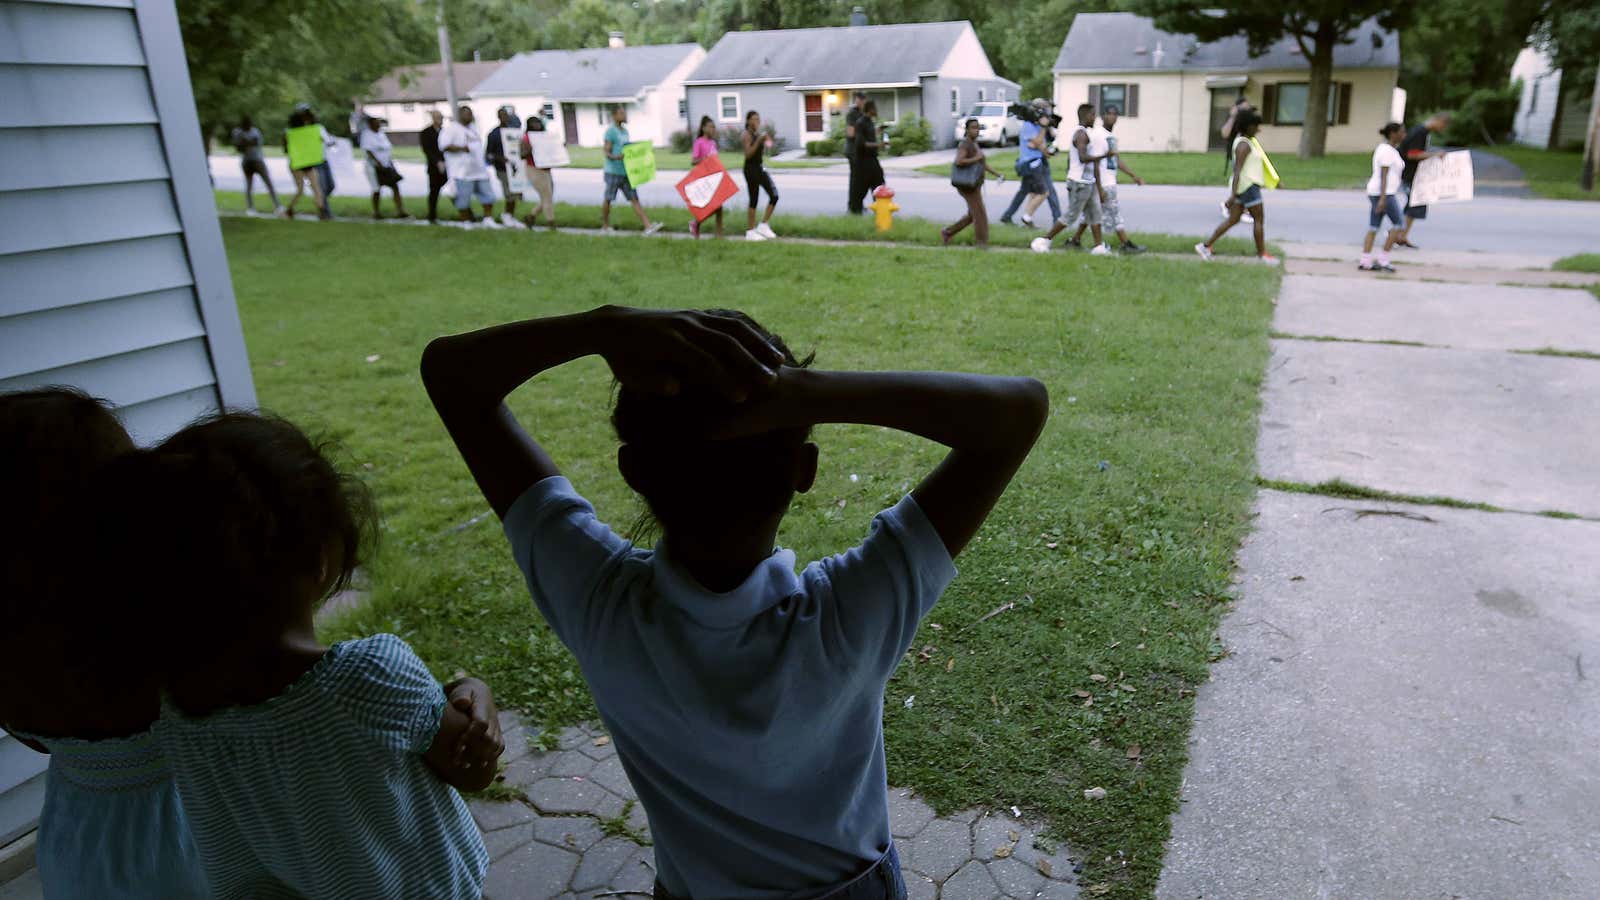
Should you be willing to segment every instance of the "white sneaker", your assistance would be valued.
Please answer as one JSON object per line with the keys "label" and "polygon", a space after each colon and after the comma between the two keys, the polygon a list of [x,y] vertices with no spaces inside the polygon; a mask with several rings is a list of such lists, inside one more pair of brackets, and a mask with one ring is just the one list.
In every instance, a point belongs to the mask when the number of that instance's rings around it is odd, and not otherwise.
{"label": "white sneaker", "polygon": [[756,230],[764,237],[768,239],[775,239],[778,237],[766,222],[762,222],[757,226]]}
{"label": "white sneaker", "polygon": [[1251,214],[1246,210],[1242,215],[1241,221],[1244,223],[1253,225],[1255,220]]}
{"label": "white sneaker", "polygon": [[1045,253],[1049,252],[1051,248],[1051,241],[1043,236],[1032,240],[1029,245],[1031,250],[1036,253]]}
{"label": "white sneaker", "polygon": [[765,236],[760,233],[759,229],[750,229],[745,234],[745,238],[747,241],[758,242],[768,240]]}
{"label": "white sneaker", "polygon": [[1108,245],[1103,243],[1097,245],[1090,251],[1090,255],[1097,256],[1106,256],[1111,255],[1111,251]]}
{"label": "white sneaker", "polygon": [[1230,214],[1230,206],[1227,200],[1223,200],[1220,204],[1221,212],[1223,218],[1227,218]]}
{"label": "white sneaker", "polygon": [[252,207],[247,207],[244,212],[245,216],[250,217],[260,217],[262,214]]}
{"label": "white sneaker", "polygon": [[503,212],[500,217],[500,222],[507,227],[517,227],[521,224],[516,219],[514,215],[509,212]]}
{"label": "white sneaker", "polygon": [[653,235],[659,232],[664,228],[663,223],[659,222],[653,222],[643,230],[643,235],[648,236]]}
{"label": "white sneaker", "polygon": [[1213,256],[1213,251],[1203,243],[1198,243],[1194,246],[1195,252],[1204,260],[1210,261]]}
{"label": "white sneaker", "polygon": [[281,206],[277,206],[274,211],[274,216],[281,218],[288,218],[287,210]]}
{"label": "white sneaker", "polygon": [[616,230],[614,226],[604,226],[600,229],[600,233],[604,236],[612,236],[616,234]]}
{"label": "white sneaker", "polygon": [[497,230],[503,227],[499,222],[492,218],[486,217],[481,220],[480,227],[493,230]]}

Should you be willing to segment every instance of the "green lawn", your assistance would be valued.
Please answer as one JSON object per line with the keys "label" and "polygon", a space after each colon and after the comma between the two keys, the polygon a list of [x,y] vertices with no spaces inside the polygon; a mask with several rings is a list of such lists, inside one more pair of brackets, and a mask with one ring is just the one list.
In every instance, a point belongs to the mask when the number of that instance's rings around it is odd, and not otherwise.
{"label": "green lawn", "polygon": [[[603,152],[600,148],[568,147],[572,168],[599,169],[603,164]],[[656,160],[659,170],[688,170],[692,165],[689,153],[674,153],[664,148],[656,148]],[[781,169],[814,168],[829,165],[827,161],[810,160],[778,161],[769,159],[765,164],[770,168]],[[414,146],[395,146],[393,154],[396,159],[420,163],[425,161],[421,148]],[[742,167],[742,154],[735,151],[721,151],[719,156],[725,167],[734,170]],[[268,155],[281,156],[281,152],[268,149]]]}
{"label": "green lawn", "polygon": [[[341,443],[349,463],[374,489],[384,516],[382,549],[365,570],[371,601],[328,626],[329,638],[390,630],[410,640],[441,678],[468,671],[486,678],[501,703],[555,726],[595,715],[575,663],[534,612],[496,524],[430,409],[416,371],[421,348],[432,336],[508,320],[582,309],[603,302],[741,306],[827,367],[951,369],[1037,375],[1052,391],[1052,419],[1028,463],[960,563],[961,574],[924,625],[915,646],[887,691],[886,732],[892,783],[913,786],[943,812],[978,803],[1040,816],[1086,860],[1085,881],[1121,898],[1152,894],[1181,778],[1194,692],[1223,650],[1214,637],[1253,494],[1255,420],[1279,269],[1158,259],[1094,260],[1078,255],[938,253],[911,249],[672,241],[226,218],[222,228],[261,404]],[[779,538],[808,560],[860,541],[874,512],[892,503],[939,459],[938,447],[878,428],[819,428],[823,464],[814,491],[797,499]],[[593,358],[541,376],[510,401],[604,518],[625,530],[641,509],[614,469],[615,442],[606,423],[610,375]],[[1085,802],[1082,790],[1099,786],[1108,798]]]}
{"label": "green lawn", "polygon": [[[940,231],[944,224],[916,217],[897,217],[891,232],[877,233],[872,218],[841,215],[780,215],[772,223],[780,235],[828,240],[853,241],[881,241],[928,246],[941,244]],[[1191,254],[1198,237],[1136,232],[1129,236],[1156,252]],[[601,219],[599,206],[556,204],[557,222],[564,227],[599,228]],[[991,223],[992,246],[1022,248],[1044,232]],[[647,214],[673,232],[686,232],[692,219],[684,207],[647,207]],[[370,202],[362,197],[333,197],[332,211],[338,216],[371,217]],[[1226,237],[1213,248],[1218,255],[1254,256],[1254,244],[1249,238]],[[743,208],[731,210],[725,218],[725,232],[727,240],[742,240],[746,220]],[[638,231],[641,226],[630,210],[619,206],[613,210],[612,224],[622,231]],[[218,208],[227,212],[243,211],[243,194],[238,192],[216,191]],[[407,197],[408,211],[415,215],[425,214],[425,198]],[[969,245],[973,239],[970,228],[957,237],[955,245]],[[441,216],[454,217],[454,211],[445,198],[441,198]],[[302,215],[312,215],[312,205],[304,199],[299,209]],[[382,212],[389,217],[394,212],[390,200],[383,199]],[[708,238],[714,228],[714,220],[706,225]],[[265,208],[266,200],[258,196],[258,207]],[[1280,252],[1269,243],[1274,253]]]}
{"label": "green lawn", "polygon": [[1531,190],[1541,198],[1596,201],[1600,199],[1600,190],[1584,191],[1579,186],[1582,153],[1575,151],[1550,151],[1512,145],[1498,145],[1493,148],[1478,148],[1502,157],[1522,168]]}
{"label": "green lawn", "polygon": [[1560,271],[1568,271],[1592,273],[1600,273],[1600,253],[1583,253],[1562,258],[1555,263],[1553,269]]}
{"label": "green lawn", "polygon": [[[1282,189],[1342,189],[1363,187],[1370,175],[1370,153],[1332,154],[1317,160],[1299,160],[1292,152],[1272,156],[1273,163],[1283,180]],[[1226,181],[1221,152],[1204,153],[1128,153],[1122,155],[1132,170],[1152,184],[1203,185],[1224,185]],[[1015,149],[986,151],[991,165],[1011,178],[1017,154]],[[949,176],[949,164],[920,167],[921,172]],[[1053,173],[1060,178],[1066,157],[1058,156],[1052,162]]]}

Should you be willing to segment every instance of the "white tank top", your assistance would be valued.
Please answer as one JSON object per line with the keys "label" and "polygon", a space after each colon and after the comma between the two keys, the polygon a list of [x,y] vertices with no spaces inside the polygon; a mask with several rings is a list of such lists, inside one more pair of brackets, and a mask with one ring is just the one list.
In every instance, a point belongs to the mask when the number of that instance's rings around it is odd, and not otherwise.
{"label": "white tank top", "polygon": [[[1069,163],[1068,176],[1070,180],[1091,183],[1095,180],[1093,168],[1093,163],[1084,163],[1081,158],[1079,150],[1076,144],[1076,138],[1080,132],[1088,135],[1088,129],[1080,124],[1068,139],[1069,157]],[[1091,145],[1093,135],[1089,135]]]}

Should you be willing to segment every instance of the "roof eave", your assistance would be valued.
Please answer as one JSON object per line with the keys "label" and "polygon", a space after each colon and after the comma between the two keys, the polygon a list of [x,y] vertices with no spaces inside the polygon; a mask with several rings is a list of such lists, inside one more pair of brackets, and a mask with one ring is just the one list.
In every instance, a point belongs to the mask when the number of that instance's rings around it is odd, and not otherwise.
{"label": "roof eave", "polygon": [[737,84],[762,84],[791,82],[795,76],[783,76],[781,77],[746,78],[684,80],[684,86],[721,86]]}
{"label": "roof eave", "polygon": [[843,90],[870,89],[903,88],[915,88],[920,87],[920,82],[912,81],[910,82],[871,83],[836,83],[801,85],[791,85],[785,90],[794,91]]}
{"label": "roof eave", "polygon": [[[1195,67],[1129,68],[1090,69],[1066,68],[1052,69],[1052,75],[1120,75],[1197,73],[1214,74],[1232,74],[1265,71],[1285,71],[1302,68],[1309,70],[1309,66],[1248,66],[1244,67],[1232,66],[1193,66]],[[1397,69],[1399,65],[1392,63],[1379,64],[1335,65],[1333,70]]]}

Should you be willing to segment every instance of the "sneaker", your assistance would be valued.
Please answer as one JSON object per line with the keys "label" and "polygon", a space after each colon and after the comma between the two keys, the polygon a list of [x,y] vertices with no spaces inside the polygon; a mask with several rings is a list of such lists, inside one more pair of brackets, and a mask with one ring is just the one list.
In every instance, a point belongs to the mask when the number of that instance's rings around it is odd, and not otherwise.
{"label": "sneaker", "polygon": [[1147,252],[1147,248],[1131,241],[1121,244],[1120,251],[1123,255],[1137,255]]}
{"label": "sneaker", "polygon": [[1012,219],[1003,217],[997,220],[1001,224],[1010,226],[1014,226],[1015,224]]}
{"label": "sneaker", "polygon": [[275,206],[273,211],[273,215],[280,217],[285,217],[285,208],[280,205]]}
{"label": "sneaker", "polygon": [[1260,262],[1271,265],[1275,265],[1279,263],[1279,259],[1270,254],[1264,253],[1258,256]]}
{"label": "sneaker", "polygon": [[1377,266],[1369,263],[1358,263],[1358,271],[1377,271]]}
{"label": "sneaker", "polygon": [[643,235],[648,236],[653,235],[661,231],[664,227],[661,222],[653,222],[643,230]]}
{"label": "sneaker", "polygon": [[1090,252],[1091,255],[1096,256],[1107,256],[1111,255],[1110,247],[1104,243],[1096,245]]}
{"label": "sneaker", "polygon": [[1051,241],[1043,236],[1032,240],[1029,245],[1031,250],[1036,253],[1045,253],[1049,252],[1051,248]]}
{"label": "sneaker", "polygon": [[943,228],[940,230],[941,244],[944,246],[948,246],[951,240],[951,235],[948,228]]}
{"label": "sneaker", "polygon": [[1194,247],[1195,252],[1204,260],[1210,261],[1213,257],[1213,253],[1211,249],[1203,243],[1197,243]]}
{"label": "sneaker", "polygon": [[1023,226],[1031,229],[1037,227],[1031,217],[1027,215],[1023,215],[1020,219],[1021,223]]}
{"label": "sneaker", "polygon": [[1220,204],[1221,213],[1223,218],[1227,218],[1230,214],[1230,207],[1227,200],[1222,200]]}
{"label": "sneaker", "polygon": [[499,221],[489,217],[484,217],[480,223],[480,227],[486,229],[497,230],[504,227]]}
{"label": "sneaker", "polygon": [[767,222],[758,223],[756,230],[762,234],[762,236],[768,239],[775,239],[778,237]]}
{"label": "sneaker", "polygon": [[759,230],[753,229],[745,231],[745,239],[748,241],[757,242],[767,240],[767,238],[760,233]]}
{"label": "sneaker", "polygon": [[1255,220],[1251,214],[1246,210],[1242,215],[1241,222],[1248,224],[1253,224]]}
{"label": "sneaker", "polygon": [[244,212],[244,215],[248,217],[260,217],[262,214],[252,207],[247,207]]}
{"label": "sneaker", "polygon": [[616,228],[613,226],[604,226],[600,229],[600,233],[604,236],[612,236],[616,234]]}
{"label": "sneaker", "polygon": [[1391,265],[1383,263],[1373,265],[1372,270],[1387,273],[1395,273],[1395,268]]}
{"label": "sneaker", "polygon": [[515,227],[519,224],[513,214],[509,212],[503,212],[500,217],[500,223],[508,227]]}

